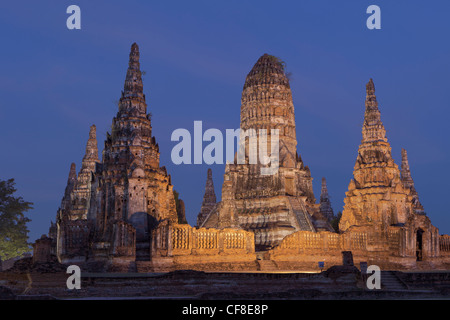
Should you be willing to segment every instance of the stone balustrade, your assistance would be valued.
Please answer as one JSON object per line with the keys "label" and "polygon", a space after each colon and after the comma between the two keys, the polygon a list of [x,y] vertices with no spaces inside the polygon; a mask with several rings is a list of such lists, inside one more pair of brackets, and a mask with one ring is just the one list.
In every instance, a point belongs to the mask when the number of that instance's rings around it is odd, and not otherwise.
{"label": "stone balustrade", "polygon": [[191,255],[238,254],[255,253],[254,234],[245,230],[235,229],[195,228],[185,224],[181,224],[161,223],[155,232],[153,243],[153,255],[166,256]]}
{"label": "stone balustrade", "polygon": [[439,247],[441,255],[450,255],[450,235],[441,235],[439,238]]}

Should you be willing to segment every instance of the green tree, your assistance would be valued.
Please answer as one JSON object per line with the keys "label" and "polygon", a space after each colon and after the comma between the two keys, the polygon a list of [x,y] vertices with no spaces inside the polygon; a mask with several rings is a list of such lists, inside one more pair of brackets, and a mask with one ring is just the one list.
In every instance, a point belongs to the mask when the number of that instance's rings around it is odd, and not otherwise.
{"label": "green tree", "polygon": [[178,215],[178,223],[183,224],[187,224],[187,222],[184,209],[184,204],[182,200],[180,199],[179,198],[179,193],[175,190],[173,190],[174,198],[175,198],[177,217]]}
{"label": "green tree", "polygon": [[26,217],[24,213],[32,208],[33,203],[24,201],[21,197],[14,197],[13,194],[17,191],[14,187],[15,183],[13,178],[8,180],[0,180],[0,258],[3,260],[14,258],[20,256],[24,253],[30,251],[28,240],[28,234],[27,223],[31,220]]}
{"label": "green tree", "polygon": [[331,220],[331,225],[336,232],[339,232],[339,223],[342,216],[342,212],[339,211],[337,215],[334,219]]}

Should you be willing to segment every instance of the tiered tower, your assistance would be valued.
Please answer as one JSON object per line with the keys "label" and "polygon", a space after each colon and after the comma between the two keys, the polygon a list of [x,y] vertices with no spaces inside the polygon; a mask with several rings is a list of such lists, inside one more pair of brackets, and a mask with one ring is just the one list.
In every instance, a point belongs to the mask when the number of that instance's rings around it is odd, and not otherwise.
{"label": "tiered tower", "polygon": [[366,96],[364,121],[362,131],[362,140],[358,150],[358,154],[353,173],[354,178],[350,182],[344,203],[344,208],[339,226],[341,232],[354,225],[360,225],[374,224],[383,226],[404,224],[413,212],[412,205],[412,197],[409,189],[404,186],[400,177],[400,172],[391,155],[391,148],[386,137],[386,131],[382,123],[375,93],[375,87],[371,78],[366,87]]}
{"label": "tiered tower", "polygon": [[67,182],[63,198],[61,204],[60,210],[64,210],[69,211],[71,203],[71,194],[76,184],[77,180],[76,165],[75,163],[71,163],[71,165]]}
{"label": "tiered tower", "polygon": [[75,163],[71,164],[68,180],[61,206],[57,213],[56,223],[57,229],[56,234],[57,242],[56,252],[61,262],[82,262],[86,258],[88,235],[87,213],[88,213],[91,194],[91,178],[98,162],[98,152],[96,136],[96,128],[93,124],[90,128],[89,137],[87,142],[85,154],[83,158],[80,172],[77,177]]}
{"label": "tiered tower", "polygon": [[205,191],[201,208],[197,218],[197,226],[198,226],[202,225],[204,221],[213,208],[216,206],[216,196],[215,194],[213,181],[212,174],[212,170],[209,168],[207,171],[207,178],[206,182]]}
{"label": "tiered tower", "polygon": [[151,229],[161,220],[167,219],[175,223],[179,222],[171,179],[165,168],[159,166],[159,148],[152,134],[151,122],[147,110],[140,68],[138,44],[134,43],[131,48],[128,68],[117,115],[113,118],[111,134],[107,134],[103,154],[102,163],[98,166],[93,179],[93,195],[88,219],[89,219],[93,236],[93,245],[91,249],[91,256],[93,260],[103,258],[122,258],[130,260],[150,260],[150,253]]}
{"label": "tiered tower", "polygon": [[[264,53],[258,60],[247,76],[243,89],[241,104],[241,131],[249,133],[252,129],[257,136],[255,140],[250,136],[245,143],[245,163],[239,163],[236,156],[233,164],[229,162],[226,166],[222,191],[222,200],[209,214],[200,226],[221,228],[230,227],[241,228],[255,233],[255,245],[258,250],[264,250],[276,245],[287,235],[298,230],[304,230],[315,231],[311,215],[319,210],[316,204],[312,188],[312,180],[309,168],[305,166],[296,151],[297,142],[296,137],[294,109],[289,81],[285,73],[284,63],[278,58]],[[259,161],[252,164],[250,150],[261,152],[261,146],[265,142],[259,136],[263,128],[268,133],[266,150],[271,151],[271,129],[278,129],[279,135],[279,168],[272,174],[266,175],[260,170],[268,166]],[[268,154],[274,162],[274,152]]]}
{"label": "tiered tower", "polygon": [[330,198],[328,193],[326,180],[323,176],[322,181],[321,191],[320,202],[320,213],[329,221],[331,221],[334,217],[334,212],[332,208]]}
{"label": "tiered tower", "polygon": [[86,147],[86,151],[82,161],[82,165],[79,174],[78,172],[77,182],[73,192],[72,203],[73,201],[73,206],[71,214],[75,219],[80,219],[87,220],[88,203],[90,198],[90,187],[91,177],[95,169],[96,165],[99,161],[98,156],[98,151],[96,135],[96,126],[92,125],[90,128],[89,137]]}

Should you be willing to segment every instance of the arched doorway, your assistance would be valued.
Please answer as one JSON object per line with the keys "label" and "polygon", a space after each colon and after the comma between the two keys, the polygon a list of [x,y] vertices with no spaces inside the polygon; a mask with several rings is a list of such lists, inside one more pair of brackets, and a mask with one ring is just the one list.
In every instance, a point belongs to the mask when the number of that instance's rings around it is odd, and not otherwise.
{"label": "arched doorway", "polygon": [[423,235],[424,231],[423,230],[419,228],[416,233],[416,260],[418,261],[422,261],[423,259]]}

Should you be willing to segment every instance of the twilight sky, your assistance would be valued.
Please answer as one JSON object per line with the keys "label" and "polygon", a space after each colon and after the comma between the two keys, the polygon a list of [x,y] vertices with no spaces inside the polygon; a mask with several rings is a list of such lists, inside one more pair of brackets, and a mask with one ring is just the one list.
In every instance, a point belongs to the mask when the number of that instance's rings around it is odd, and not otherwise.
{"label": "twilight sky", "polygon": [[[115,115],[126,72],[130,47],[133,42],[139,43],[148,111],[152,113],[153,132],[160,147],[162,165],[166,165],[175,188],[185,201],[188,221],[193,226],[203,198],[207,165],[173,165],[169,154],[176,143],[169,139],[176,128],[185,128],[192,132],[194,120],[203,120],[203,128],[234,129],[239,127],[241,91],[247,74],[260,56],[267,53],[280,57],[292,74],[291,83],[295,108],[298,151],[311,170],[316,198],[320,198],[320,180],[326,176],[335,213],[341,210],[361,139],[366,82],[373,77],[382,118],[396,163],[401,164],[401,147],[407,149],[413,178],[422,203],[433,224],[443,233],[450,233],[450,211],[447,203],[450,192],[450,156],[448,119],[450,115],[450,50],[448,14],[450,5],[449,1],[386,1],[378,0],[338,1],[334,0],[286,1],[237,0],[217,1],[45,1],[17,0],[0,3],[0,32],[1,38],[0,63],[0,179],[15,178],[18,192],[25,200],[34,202],[34,210],[30,211],[30,242],[48,232],[50,220],[54,220],[63,195],[71,161],[80,169],[90,125],[95,124],[100,152]],[[381,7],[381,30],[368,30],[366,8],[373,3]],[[71,3],[81,7],[81,30],[68,30],[66,9]],[[220,199],[224,165],[212,165],[216,196]]]}

